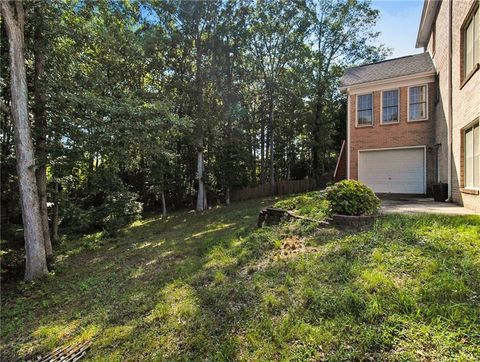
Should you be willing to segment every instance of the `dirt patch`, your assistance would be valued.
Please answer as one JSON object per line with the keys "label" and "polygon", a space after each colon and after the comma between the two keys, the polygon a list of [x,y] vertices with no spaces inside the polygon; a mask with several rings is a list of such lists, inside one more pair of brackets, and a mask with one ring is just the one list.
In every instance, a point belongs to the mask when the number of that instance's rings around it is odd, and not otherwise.
{"label": "dirt patch", "polygon": [[292,236],[284,239],[280,248],[273,251],[268,254],[263,258],[253,265],[248,265],[241,271],[246,274],[251,274],[257,271],[264,270],[273,262],[290,259],[302,253],[315,252],[319,250],[315,247],[310,247],[305,245],[305,240],[296,236]]}

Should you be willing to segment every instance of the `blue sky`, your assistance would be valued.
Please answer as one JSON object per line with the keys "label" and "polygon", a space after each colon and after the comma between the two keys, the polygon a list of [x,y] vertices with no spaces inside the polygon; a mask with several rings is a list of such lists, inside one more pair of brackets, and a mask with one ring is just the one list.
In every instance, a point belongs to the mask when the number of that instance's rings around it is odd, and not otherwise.
{"label": "blue sky", "polygon": [[393,58],[422,52],[424,49],[416,49],[415,45],[418,28],[423,6],[423,0],[372,0],[372,7],[380,10],[380,19],[377,25],[377,30],[381,32],[380,38],[380,42],[391,48],[393,52],[389,58]]}

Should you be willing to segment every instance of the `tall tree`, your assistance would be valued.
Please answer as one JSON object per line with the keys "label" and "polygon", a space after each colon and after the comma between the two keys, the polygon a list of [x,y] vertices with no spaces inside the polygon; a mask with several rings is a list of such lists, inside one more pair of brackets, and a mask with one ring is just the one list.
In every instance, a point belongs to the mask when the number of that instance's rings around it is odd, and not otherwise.
{"label": "tall tree", "polygon": [[312,156],[312,169],[314,177],[318,180],[325,172],[325,161],[326,155],[331,146],[332,129],[330,123],[332,119],[332,111],[328,106],[336,92],[337,81],[346,66],[360,62],[380,60],[386,55],[388,50],[375,44],[379,34],[374,29],[378,16],[378,10],[372,9],[370,3],[366,1],[348,0],[310,0],[308,6],[311,16],[310,38],[312,43],[313,62],[314,66],[312,70],[314,89],[314,108],[311,128],[312,140],[311,144]]}
{"label": "tall tree", "polygon": [[25,14],[22,2],[1,1],[1,8],[7,32],[9,44],[10,73],[11,85],[11,112],[13,120],[17,167],[25,241],[26,257],[25,280],[32,280],[48,273],[47,266],[44,239],[35,172],[35,161],[32,137],[28,116],[28,95],[25,66],[24,41]]}
{"label": "tall tree", "polygon": [[34,16],[34,68],[34,101],[33,112],[35,129],[34,127],[35,149],[38,162],[36,172],[36,178],[38,190],[39,204],[47,262],[49,265],[53,260],[53,251],[49,228],[49,224],[47,204],[47,132],[46,97],[44,80],[45,70],[45,56],[46,46],[44,18],[44,10],[45,4],[39,1],[35,3]]}
{"label": "tall tree", "polygon": [[263,81],[267,100],[268,118],[268,137],[267,147],[269,151],[269,171],[270,185],[273,193],[275,185],[275,112],[279,82],[279,77],[296,57],[298,49],[302,47],[308,26],[304,3],[300,1],[258,1],[253,10],[254,14],[251,25],[253,52],[256,66]]}

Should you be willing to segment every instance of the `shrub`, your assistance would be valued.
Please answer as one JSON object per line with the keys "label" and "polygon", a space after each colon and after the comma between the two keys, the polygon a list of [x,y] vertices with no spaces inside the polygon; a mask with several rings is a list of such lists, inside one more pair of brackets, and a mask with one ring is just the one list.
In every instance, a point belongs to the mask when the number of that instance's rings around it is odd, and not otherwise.
{"label": "shrub", "polygon": [[371,189],[359,181],[351,180],[344,180],[334,184],[334,185],[327,187],[323,193],[324,198],[329,202],[330,208],[330,212],[334,214],[353,215],[371,215],[377,213],[380,206],[380,201]]}
{"label": "shrub", "polygon": [[64,216],[62,220],[62,227],[67,229],[71,232],[82,233],[87,233],[99,230],[104,230],[108,235],[113,236],[119,228],[134,220],[140,218],[143,208],[143,204],[137,201],[138,194],[123,190],[113,192],[105,197],[101,203],[97,206],[81,207],[70,202],[65,202]]}
{"label": "shrub", "polygon": [[107,196],[105,201],[96,211],[96,219],[100,221],[102,227],[107,233],[113,236],[119,228],[130,222],[139,218],[143,210],[143,204],[137,201],[138,197],[136,193],[125,191],[121,192],[115,192]]}
{"label": "shrub", "polygon": [[95,230],[93,212],[94,214],[94,208],[92,207],[88,209],[83,208],[69,200],[70,199],[66,199],[61,205],[60,209],[62,213],[61,224],[62,229],[68,229],[69,232],[78,233],[83,233]]}

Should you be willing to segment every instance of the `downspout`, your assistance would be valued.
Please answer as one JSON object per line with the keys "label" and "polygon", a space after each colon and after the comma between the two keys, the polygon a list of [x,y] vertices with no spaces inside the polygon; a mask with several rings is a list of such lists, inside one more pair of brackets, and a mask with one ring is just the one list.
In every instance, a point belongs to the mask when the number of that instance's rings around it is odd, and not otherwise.
{"label": "downspout", "polygon": [[449,0],[449,44],[448,67],[448,74],[449,72],[448,81],[448,137],[448,163],[447,167],[448,187],[448,202],[452,202],[452,138],[453,132],[452,128],[453,120],[453,114],[452,101],[453,85],[452,76],[453,72],[452,59],[452,25],[453,1]]}
{"label": "downspout", "polygon": [[347,90],[347,180],[350,179],[350,138],[351,140],[350,131],[350,93],[348,89]]}

